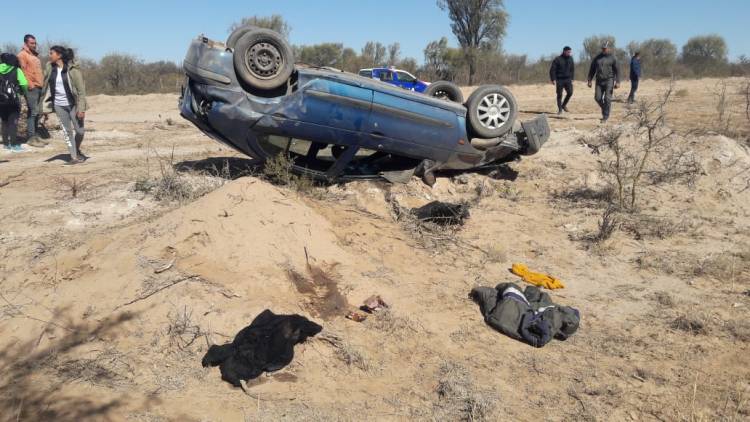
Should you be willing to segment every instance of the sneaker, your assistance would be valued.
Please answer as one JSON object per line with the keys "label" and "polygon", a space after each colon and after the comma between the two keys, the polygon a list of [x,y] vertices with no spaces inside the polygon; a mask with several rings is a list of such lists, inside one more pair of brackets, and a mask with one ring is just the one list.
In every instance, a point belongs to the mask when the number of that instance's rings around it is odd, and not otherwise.
{"label": "sneaker", "polygon": [[569,111],[567,107],[565,106],[563,106],[563,110],[567,113],[569,113]]}
{"label": "sneaker", "polygon": [[14,152],[23,152],[24,150],[21,145],[14,145],[12,146],[11,147],[11,151]]}
{"label": "sneaker", "polygon": [[563,110],[562,109],[558,109],[557,115],[561,115],[563,114]]}
{"label": "sneaker", "polygon": [[34,147],[42,148],[43,147],[47,145],[40,138],[36,137],[32,137],[27,141],[27,145]]}
{"label": "sneaker", "polygon": [[7,150],[11,150],[11,146],[7,144],[3,144],[3,149]]}
{"label": "sneaker", "polygon": [[601,124],[603,124],[607,122],[608,118],[602,118],[600,121]]}

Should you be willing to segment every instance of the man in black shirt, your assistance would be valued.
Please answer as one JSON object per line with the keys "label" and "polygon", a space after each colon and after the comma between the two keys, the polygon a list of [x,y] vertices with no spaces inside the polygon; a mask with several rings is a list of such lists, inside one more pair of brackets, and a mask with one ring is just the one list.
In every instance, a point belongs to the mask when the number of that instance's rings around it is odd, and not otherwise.
{"label": "man in black shirt", "polygon": [[[570,46],[565,46],[561,55],[554,59],[550,68],[550,79],[552,84],[556,86],[556,96],[557,100],[558,114],[562,114],[563,111],[568,112],[567,105],[573,93],[573,84],[575,69],[575,65],[572,56],[572,50]],[[564,88],[567,96],[562,101],[562,94]]]}
{"label": "man in black shirt", "polygon": [[601,122],[604,123],[608,120],[610,113],[613,90],[619,88],[620,80],[620,75],[616,57],[610,53],[609,43],[602,44],[602,52],[593,59],[590,68],[587,80],[588,87],[592,87],[592,80],[596,79],[595,99],[602,111],[602,118]]}

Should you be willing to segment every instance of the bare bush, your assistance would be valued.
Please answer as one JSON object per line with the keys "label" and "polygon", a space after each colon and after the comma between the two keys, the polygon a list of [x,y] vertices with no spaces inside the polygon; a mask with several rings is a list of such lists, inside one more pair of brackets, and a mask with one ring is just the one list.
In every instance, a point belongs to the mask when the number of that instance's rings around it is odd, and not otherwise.
{"label": "bare bush", "polygon": [[159,174],[155,177],[150,177],[149,161],[147,157],[146,165],[147,169],[146,174],[140,176],[135,182],[133,190],[139,192],[150,194],[159,201],[172,202],[188,202],[196,199],[216,189],[224,184],[227,179],[213,175],[209,172],[202,173],[186,172],[181,172],[175,167],[174,148],[169,157],[160,157],[156,152],[159,168]]}
{"label": "bare bush", "polygon": [[612,207],[608,207],[603,213],[598,225],[598,231],[595,235],[593,240],[597,243],[602,242],[610,238],[614,232],[618,229],[620,222],[616,209]]}
{"label": "bare bush", "polygon": [[297,175],[292,170],[294,163],[291,157],[283,153],[279,153],[265,161],[262,174],[265,179],[274,184],[287,187],[297,192],[322,200],[325,196],[325,190],[320,187],[318,183],[309,176],[305,175]]}
{"label": "bare bush", "polygon": [[169,323],[167,329],[167,334],[169,338],[170,347],[174,347],[182,351],[186,351],[194,344],[197,339],[206,335],[199,325],[193,322],[192,309],[188,309],[186,304],[182,310],[174,311],[170,311],[167,316]]}
{"label": "bare bush", "polygon": [[74,177],[56,177],[55,180],[57,183],[57,190],[66,196],[72,199],[78,198],[82,193],[89,189],[92,185],[90,181],[72,176]]}
{"label": "bare bush", "polygon": [[674,84],[673,80],[668,89],[655,101],[642,101],[628,111],[627,118],[631,123],[629,134],[626,135],[627,126],[602,128],[594,135],[595,139],[586,139],[582,140],[591,148],[593,154],[607,153],[606,157],[598,162],[600,173],[611,183],[617,207],[624,210],[634,211],[643,184],[649,180],[652,184],[680,181],[692,183],[701,170],[695,158],[680,141],[679,137],[666,125],[667,115],[666,107],[672,95]]}
{"label": "bare bush", "polygon": [[484,421],[493,419],[493,412],[497,404],[498,398],[490,392],[480,390],[475,384],[467,369],[459,364],[451,362],[445,362],[439,368],[439,379],[436,391],[440,400],[436,410],[440,417],[436,420]]}

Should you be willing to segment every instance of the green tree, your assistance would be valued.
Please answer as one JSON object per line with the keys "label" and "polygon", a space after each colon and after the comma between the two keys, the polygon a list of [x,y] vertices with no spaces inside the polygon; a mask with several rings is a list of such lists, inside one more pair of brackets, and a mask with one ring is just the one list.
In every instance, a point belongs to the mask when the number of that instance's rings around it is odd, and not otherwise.
{"label": "green tree", "polygon": [[610,50],[615,50],[616,46],[616,40],[614,36],[610,35],[605,35],[594,35],[586,38],[583,42],[583,49],[580,54],[580,58],[582,62],[589,62],[601,52],[602,46],[606,43],[608,43]]}
{"label": "green tree", "polygon": [[726,69],[728,63],[727,54],[727,45],[724,39],[718,35],[704,35],[690,38],[682,48],[682,62],[692,70],[695,74],[700,75],[715,74],[720,73]]}
{"label": "green tree", "polygon": [[299,61],[315,66],[319,66],[340,67],[341,65],[343,50],[343,44],[339,43],[322,43],[314,45],[299,47],[296,56]]}
{"label": "green tree", "polygon": [[249,25],[273,30],[281,34],[284,38],[288,39],[292,29],[290,25],[285,21],[281,15],[275,14],[270,16],[257,16],[244,17],[238,22],[233,23],[228,29],[229,34],[240,27]]}
{"label": "green tree", "polygon": [[677,59],[677,47],[669,39],[649,39],[639,43],[632,40],[628,45],[628,50],[631,56],[636,52],[640,52],[641,61],[644,69],[644,74],[655,76],[668,76],[672,75]]}
{"label": "green tree", "polygon": [[477,60],[480,48],[499,50],[501,46],[502,40],[506,33],[509,16],[505,9],[503,0],[438,0],[437,3],[440,8],[447,11],[451,22],[451,28],[463,50],[464,55],[469,68],[468,84],[473,84],[477,66]]}

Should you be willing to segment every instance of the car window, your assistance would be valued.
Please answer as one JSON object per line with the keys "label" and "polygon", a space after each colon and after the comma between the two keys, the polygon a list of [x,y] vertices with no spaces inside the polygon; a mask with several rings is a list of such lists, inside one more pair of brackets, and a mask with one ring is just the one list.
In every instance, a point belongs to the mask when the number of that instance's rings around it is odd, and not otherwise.
{"label": "car window", "polygon": [[364,77],[371,78],[373,77],[373,71],[371,70],[363,70],[359,72],[359,75]]}
{"label": "car window", "polygon": [[397,71],[398,78],[400,81],[407,82],[412,82],[410,83],[416,82],[416,78],[410,74],[406,72],[402,71]]}
{"label": "car window", "polygon": [[380,80],[383,81],[389,82],[394,80],[393,73],[394,72],[388,71],[381,71],[380,74]]}

